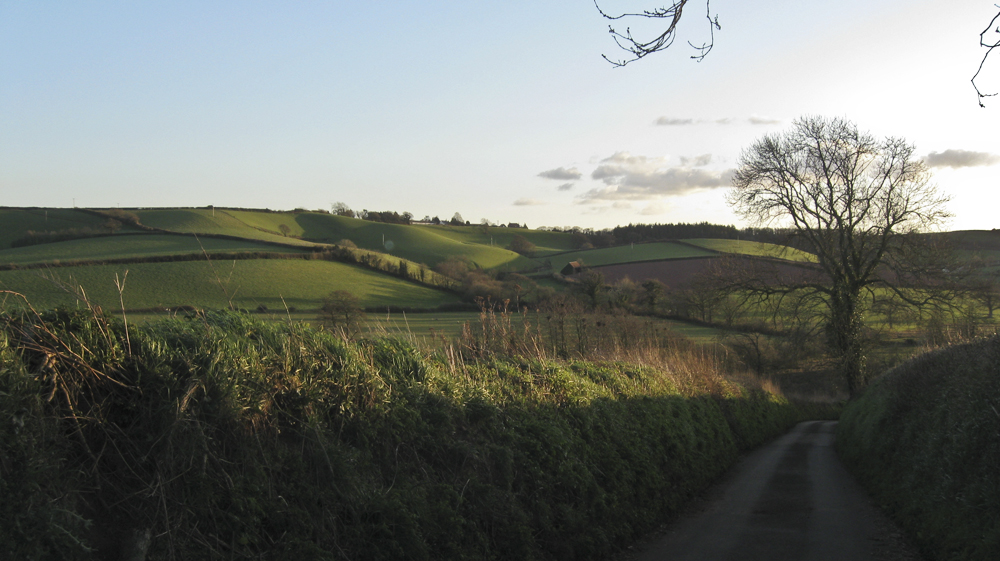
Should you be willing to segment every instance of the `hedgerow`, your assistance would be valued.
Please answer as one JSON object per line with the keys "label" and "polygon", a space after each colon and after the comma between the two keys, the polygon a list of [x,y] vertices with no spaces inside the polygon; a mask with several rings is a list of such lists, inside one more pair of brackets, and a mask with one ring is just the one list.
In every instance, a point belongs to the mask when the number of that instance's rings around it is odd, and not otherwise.
{"label": "hedgerow", "polygon": [[147,559],[600,559],[652,528],[731,465],[741,450],[769,439],[799,419],[800,411],[781,397],[727,380],[717,372],[697,373],[698,362],[655,368],[622,362],[554,361],[543,358],[491,355],[469,360],[452,347],[429,351],[392,338],[350,341],[304,325],[258,321],[245,314],[211,312],[135,326],[89,311],[28,312],[0,315],[0,557],[22,559],[110,559],[126,549],[144,550]]}
{"label": "hedgerow", "polygon": [[910,360],[874,382],[862,398],[846,406],[838,427],[837,449],[847,465],[880,503],[901,524],[929,559],[991,560],[1000,558],[1000,338],[996,337],[944,348]]}

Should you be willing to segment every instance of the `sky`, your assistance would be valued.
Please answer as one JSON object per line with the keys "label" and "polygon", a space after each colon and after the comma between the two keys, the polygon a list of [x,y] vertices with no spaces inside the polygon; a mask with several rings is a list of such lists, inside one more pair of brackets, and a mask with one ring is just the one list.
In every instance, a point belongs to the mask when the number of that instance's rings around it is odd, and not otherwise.
{"label": "sky", "polygon": [[[708,222],[745,225],[724,202],[741,152],[764,135],[784,132],[801,116],[844,117],[879,138],[900,137],[913,144],[934,173],[933,180],[951,199],[949,229],[1000,228],[1000,97],[986,99],[981,109],[970,81],[985,53],[978,38],[1000,9],[987,0],[899,0],[843,0],[835,3],[792,0],[712,0],[709,8],[720,24],[713,50],[699,63],[686,43],[702,44],[710,38],[704,3],[689,2],[672,48],[617,69],[601,57],[621,58],[602,17],[590,0],[420,1],[57,1],[0,0],[0,206],[107,207],[218,206],[277,209],[328,209],[337,201],[356,209],[391,210],[446,219],[458,212],[468,221],[602,229],[628,223]],[[984,93],[1000,91],[1000,53],[991,55],[978,82]],[[604,1],[608,13],[658,8],[656,1]],[[637,34],[653,30],[639,21],[621,24]]]}

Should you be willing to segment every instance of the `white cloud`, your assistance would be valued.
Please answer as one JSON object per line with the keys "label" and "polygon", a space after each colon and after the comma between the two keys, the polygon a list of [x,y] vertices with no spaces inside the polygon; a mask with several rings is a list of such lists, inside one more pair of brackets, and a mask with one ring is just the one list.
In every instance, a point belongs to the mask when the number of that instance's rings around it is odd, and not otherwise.
{"label": "white cloud", "polygon": [[732,117],[723,117],[711,119],[701,119],[670,117],[662,116],[653,121],[655,125],[664,126],[676,126],[702,124],[732,125],[734,124],[747,123],[751,125],[770,125],[781,124],[783,120],[763,116],[753,115],[745,119]]}
{"label": "white cloud", "polygon": [[748,118],[748,122],[753,125],[765,125],[780,124],[783,122],[779,119],[776,119],[754,115],[752,115]]}
{"label": "white cloud", "polygon": [[991,166],[1000,163],[1000,155],[984,152],[978,152],[952,149],[948,149],[940,153],[936,152],[932,152],[923,159],[929,167],[945,167],[956,168],[986,166]]}
{"label": "white cloud", "polygon": [[641,215],[658,215],[666,213],[669,209],[669,207],[660,203],[650,203],[643,208],[639,213]]}
{"label": "white cloud", "polygon": [[711,162],[712,158],[712,154],[704,154],[692,158],[684,157],[680,157],[680,161],[682,166],[686,166],[690,165],[696,167],[702,167],[707,165]]}
{"label": "white cloud", "polygon": [[544,171],[538,174],[538,176],[548,179],[561,180],[576,180],[581,178],[582,174],[574,167],[568,169],[561,167],[555,169]]}
{"label": "white cloud", "polygon": [[665,158],[652,158],[640,155],[634,156],[626,152],[619,152],[600,161],[600,165],[592,172],[591,177],[604,183],[606,187],[592,189],[578,197],[579,201],[584,203],[601,200],[613,201],[634,200],[653,200],[668,196],[683,195],[699,191],[731,186],[733,170],[719,171],[692,168],[686,164],[705,165],[712,159],[710,155],[682,159],[682,165],[678,167],[669,167]]}
{"label": "white cloud", "polygon": [[520,198],[512,203],[515,206],[535,206],[548,204],[544,201],[541,201],[536,199],[528,198]]}
{"label": "white cloud", "polygon": [[675,118],[662,116],[655,120],[655,125],[663,126],[667,126],[690,125],[695,123],[694,119],[688,118]]}
{"label": "white cloud", "polygon": [[565,183],[560,185],[556,188],[560,191],[566,191],[570,190],[574,187],[575,183]]}

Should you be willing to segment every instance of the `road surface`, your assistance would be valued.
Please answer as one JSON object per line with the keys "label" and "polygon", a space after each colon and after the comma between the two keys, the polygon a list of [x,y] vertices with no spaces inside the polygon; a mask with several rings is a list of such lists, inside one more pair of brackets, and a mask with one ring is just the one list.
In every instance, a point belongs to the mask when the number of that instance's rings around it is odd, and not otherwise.
{"label": "road surface", "polygon": [[640,561],[728,560],[751,561],[875,561],[918,560],[919,556],[844,468],[833,450],[836,421],[812,421],[799,424],[784,436],[746,456],[725,478],[659,534],[634,547],[622,558]]}

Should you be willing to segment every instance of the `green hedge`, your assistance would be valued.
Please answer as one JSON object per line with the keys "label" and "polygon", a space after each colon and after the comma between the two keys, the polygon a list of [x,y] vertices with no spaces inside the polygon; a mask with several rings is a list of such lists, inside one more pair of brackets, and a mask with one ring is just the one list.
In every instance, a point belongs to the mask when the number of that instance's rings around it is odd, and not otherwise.
{"label": "green hedge", "polygon": [[666,373],[626,364],[564,363],[510,357],[463,364],[446,349],[429,354],[392,338],[349,342],[302,325],[261,322],[245,315],[212,313],[125,328],[120,321],[73,312],[0,316],[0,557],[22,559],[109,559],[134,536],[150,531],[149,559],[600,559],[653,528],[734,463],[740,450],[767,441],[800,419],[800,410],[779,397],[723,382],[712,394],[679,385]]}
{"label": "green hedge", "polygon": [[1000,560],[1000,337],[939,349],[906,362],[875,382],[862,398],[846,407],[838,427],[837,442],[838,452],[863,484],[914,539],[928,558],[936,559]]}

